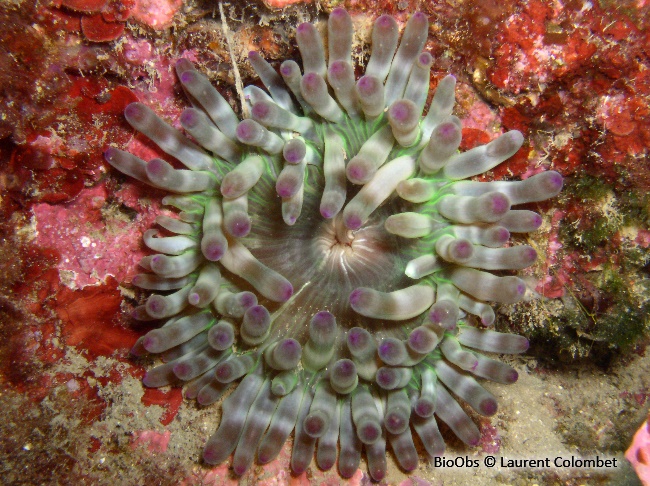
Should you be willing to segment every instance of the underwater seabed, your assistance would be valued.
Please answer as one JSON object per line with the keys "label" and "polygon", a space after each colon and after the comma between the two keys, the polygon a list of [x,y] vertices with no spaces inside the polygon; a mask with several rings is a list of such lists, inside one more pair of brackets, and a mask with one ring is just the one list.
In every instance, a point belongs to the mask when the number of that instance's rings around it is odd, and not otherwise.
{"label": "underwater seabed", "polygon": [[[72,482],[151,484],[340,484],[337,466],[322,472],[313,461],[304,474],[290,475],[291,437],[272,464],[252,466],[240,479],[231,472],[232,457],[212,468],[201,460],[202,448],[221,422],[221,401],[205,408],[185,399],[179,387],[146,388],[141,379],[160,362],[151,357],[133,358],[128,349],[156,326],[130,319],[132,308],[147,301],[132,285],[140,259],[149,254],[140,239],[160,214],[173,215],[158,202],[166,194],[120,176],[101,156],[109,143],[148,161],[163,154],[124,121],[124,108],[136,101],[151,107],[166,121],[173,124],[188,105],[173,67],[179,58],[189,58],[234,107],[241,102],[230,69],[230,52],[241,52],[240,74],[247,86],[255,77],[245,55],[256,49],[276,67],[285,59],[299,60],[292,34],[300,21],[323,19],[310,2],[275,10],[262,4],[223,4],[227,26],[222,22],[218,7],[161,2],[145,12],[138,1],[97,2],[81,5],[68,1],[50,5],[16,5],[0,7],[0,24],[6,28],[0,59],[0,84],[5,86],[0,111],[0,173],[0,379],[0,475],[7,484],[68,484]],[[562,195],[551,201],[528,206],[544,218],[540,230],[515,242],[535,248],[539,261],[521,276],[537,299],[495,307],[496,330],[524,335],[532,342],[528,353],[502,358],[520,377],[513,385],[486,384],[499,406],[492,417],[481,417],[466,407],[481,436],[477,446],[466,446],[441,422],[446,460],[479,461],[478,467],[431,467],[416,436],[419,467],[407,475],[389,450],[384,484],[482,484],[532,482],[539,484],[639,483],[623,454],[648,412],[650,364],[646,356],[648,220],[646,195],[649,184],[643,158],[650,143],[645,111],[647,56],[648,5],[630,4],[623,10],[601,4],[557,6],[538,1],[515,5],[420,5],[430,22],[425,48],[433,57],[432,88],[450,72],[457,77],[455,114],[463,122],[461,152],[487,143],[508,130],[520,130],[526,141],[523,148],[481,180],[529,178],[541,168],[558,171],[566,179]],[[518,470],[500,467],[499,458],[550,458],[575,456],[617,458],[620,468],[595,470],[553,468]],[[401,30],[414,10],[387,2],[375,7],[345,5],[363,42],[353,44],[354,60],[366,62],[374,11],[393,14]],[[370,480],[364,456],[349,484],[365,484]],[[487,456],[497,457],[496,467],[485,466]]]}

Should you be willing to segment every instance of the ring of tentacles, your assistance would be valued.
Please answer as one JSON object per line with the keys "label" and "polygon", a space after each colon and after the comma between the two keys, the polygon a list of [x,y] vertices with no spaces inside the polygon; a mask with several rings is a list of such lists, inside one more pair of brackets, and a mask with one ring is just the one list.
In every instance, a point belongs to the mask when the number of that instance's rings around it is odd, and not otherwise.
{"label": "ring of tentacles", "polygon": [[411,15],[400,38],[397,21],[386,14],[377,19],[372,30],[372,51],[363,76],[357,79],[351,59],[353,30],[350,14],[337,7],[327,22],[327,56],[320,32],[310,22],[298,25],[296,35],[303,67],[288,59],[276,70],[255,51],[248,58],[266,89],[248,85],[244,91],[251,117],[242,121],[208,80],[186,59],[176,63],[177,76],[192,105],[179,118],[186,135],[167,124],[143,104],[133,103],[124,110],[127,121],[185,167],[180,170],[160,158],[146,162],[125,151],[109,147],[105,159],[119,171],[170,193],[162,202],[177,209],[176,217],[158,216],[159,229],[146,230],[143,242],[156,253],[139,262],[146,272],[133,277],[133,285],[153,291],[134,317],[165,322],[138,340],[132,353],[159,353],[164,363],[147,372],[143,383],[150,388],[186,382],[185,395],[206,406],[224,396],[220,426],[208,441],[202,456],[207,464],[219,464],[231,457],[235,474],[244,474],[256,458],[259,463],[272,462],[293,431],[291,467],[296,474],[306,470],[314,457],[322,470],[338,465],[340,476],[349,477],[358,469],[363,448],[371,477],[377,480],[385,476],[387,443],[403,470],[413,470],[418,464],[415,435],[429,456],[441,455],[445,447],[437,421],[443,421],[465,444],[476,445],[480,439],[479,429],[458,402],[462,400],[478,414],[491,417],[498,409],[495,398],[476,378],[511,384],[519,377],[513,367],[480,353],[523,353],[529,345],[525,337],[491,330],[496,315],[488,302],[515,303],[527,291],[523,281],[507,272],[531,266],[537,254],[529,245],[509,246],[510,234],[532,232],[542,224],[539,214],[511,206],[548,199],[561,191],[562,177],[554,171],[542,172],[523,181],[476,182],[465,180],[486,171],[512,156],[524,142],[520,132],[509,131],[488,144],[460,153],[461,123],[453,114],[455,77],[441,79],[426,111],[432,56],[424,50],[429,22],[423,13]]}

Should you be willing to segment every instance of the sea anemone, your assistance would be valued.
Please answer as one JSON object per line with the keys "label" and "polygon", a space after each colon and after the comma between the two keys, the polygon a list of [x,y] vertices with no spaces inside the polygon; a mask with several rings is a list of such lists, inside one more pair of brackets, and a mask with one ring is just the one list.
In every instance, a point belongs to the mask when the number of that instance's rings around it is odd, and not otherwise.
{"label": "sea anemone", "polygon": [[423,50],[428,34],[428,19],[420,12],[409,18],[399,43],[398,23],[386,14],[376,20],[372,34],[372,52],[363,76],[356,80],[351,59],[353,28],[349,13],[337,7],[329,16],[327,56],[319,30],[308,22],[298,26],[296,36],[304,67],[291,60],[282,63],[278,72],[255,51],[248,58],[267,90],[252,85],[243,89],[251,117],[242,121],[209,81],[185,58],[175,64],[179,80],[192,104],[179,118],[187,136],[168,125],[144,104],[133,103],[124,110],[129,123],[186,167],[182,170],[159,158],[146,162],[125,151],[109,147],[105,159],[119,171],[169,193],[162,202],[178,209],[178,217],[159,216],[156,223],[165,230],[147,230],[143,242],[156,253],[139,262],[147,272],[134,276],[133,285],[155,292],[134,313],[137,319],[166,321],[137,341],[133,354],[160,353],[163,363],[148,372],[142,381],[151,388],[186,382],[185,396],[207,406],[223,397],[221,425],[205,446],[203,457],[208,464],[220,464],[234,453],[233,471],[241,476],[254,462],[271,462],[294,431],[291,467],[296,474],[306,470],[315,454],[318,466],[329,470],[336,462],[343,478],[356,472],[364,448],[372,478],[385,476],[387,442],[403,470],[412,471],[418,464],[414,432],[430,456],[442,455],[445,445],[437,424],[442,421],[466,444],[477,445],[480,431],[457,400],[462,400],[481,416],[492,416],[497,410],[496,399],[476,378],[510,384],[518,379],[515,369],[480,352],[516,354],[528,348],[525,337],[491,330],[496,314],[487,302],[516,303],[526,294],[526,284],[510,272],[531,266],[537,254],[529,245],[508,246],[510,234],[532,232],[542,224],[539,214],[511,206],[548,199],[561,191],[562,177],[556,172],[542,172],[523,181],[474,182],[465,180],[489,170],[513,155],[523,144],[522,134],[513,130],[482,146],[460,153],[461,123],[453,114],[455,77],[442,78],[424,116],[433,57]]}

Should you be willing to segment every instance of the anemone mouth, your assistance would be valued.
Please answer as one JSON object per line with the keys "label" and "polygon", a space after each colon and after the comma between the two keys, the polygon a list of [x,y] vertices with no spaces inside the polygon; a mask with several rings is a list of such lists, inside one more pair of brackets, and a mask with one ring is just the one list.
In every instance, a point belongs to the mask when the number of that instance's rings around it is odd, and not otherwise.
{"label": "anemone mouth", "polygon": [[[330,312],[335,315],[343,331],[356,327],[373,329],[379,337],[401,331],[388,322],[363,316],[353,311],[349,297],[358,287],[372,287],[383,292],[393,291],[412,283],[404,274],[404,269],[418,242],[400,238],[386,231],[384,224],[387,218],[405,207],[405,203],[393,198],[380,208],[358,229],[351,229],[346,226],[341,212],[330,219],[324,219],[319,213],[319,198],[323,185],[315,173],[312,190],[304,200],[300,220],[288,227],[281,217],[280,202],[272,187],[272,179],[267,183],[260,181],[255,189],[249,209],[254,218],[250,234],[241,241],[260,262],[284,276],[293,286],[295,294],[285,303],[275,303],[265,300],[261,300],[275,315],[275,332],[278,336],[287,334],[298,339],[306,340],[307,324],[317,310]],[[357,191],[350,191],[346,204]]]}
{"label": "anemone mouth", "polygon": [[453,113],[455,77],[442,78],[429,107],[425,110],[432,57],[422,52],[429,34],[423,13],[414,14],[406,26],[400,43],[396,20],[382,15],[373,27],[373,50],[364,74],[357,82],[351,62],[352,22],[346,11],[335,8],[328,25],[328,63],[322,39],[312,24],[300,24],[296,36],[304,67],[285,60],[278,72],[255,52],[248,57],[267,91],[251,86],[244,88],[253,118],[241,121],[218,91],[185,59],[176,63],[177,76],[196,108],[187,108],[180,119],[185,135],[167,124],[145,105],[135,102],[124,111],[128,122],[187,168],[179,170],[159,158],[146,162],[118,149],[106,150],[106,160],[123,173],[170,193],[162,202],[177,209],[177,217],[161,216],[156,221],[170,236],[149,229],[144,236],[145,244],[156,253],[139,262],[146,272],[133,278],[134,285],[155,292],[133,313],[137,319],[165,321],[162,326],[139,339],[132,353],[159,352],[163,363],[146,373],[143,383],[153,388],[183,381],[186,396],[206,406],[225,396],[221,424],[204,449],[203,459],[217,465],[232,455],[234,474],[243,475],[256,459],[264,464],[275,458],[290,434],[294,433],[291,469],[303,473],[314,457],[321,468],[337,466],[343,478],[353,475],[365,450],[371,476],[377,481],[385,476],[387,443],[404,471],[412,471],[419,462],[412,435],[417,435],[430,456],[445,451],[437,421],[444,422],[463,442],[473,447],[480,439],[479,429],[458,402],[463,401],[479,415],[490,416],[497,412],[496,399],[477,380],[514,383],[518,372],[481,352],[514,354],[526,351],[529,342],[524,337],[491,331],[496,316],[489,302],[516,303],[527,289],[519,277],[498,275],[501,270],[519,270],[532,264],[538,255],[529,245],[505,246],[511,234],[535,231],[542,221],[536,213],[511,207],[550,198],[561,190],[561,175],[548,171],[519,182],[477,182],[464,180],[491,169],[514,154],[524,142],[520,132],[510,131],[487,144],[459,154],[461,122]]}

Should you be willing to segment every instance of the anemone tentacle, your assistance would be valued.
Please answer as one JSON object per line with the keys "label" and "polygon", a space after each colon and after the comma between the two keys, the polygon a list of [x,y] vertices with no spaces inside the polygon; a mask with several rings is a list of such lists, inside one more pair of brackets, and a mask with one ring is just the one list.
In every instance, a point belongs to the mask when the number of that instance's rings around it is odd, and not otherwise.
{"label": "anemone tentacle", "polygon": [[429,455],[441,455],[445,446],[437,424],[442,420],[464,443],[475,445],[480,437],[477,427],[458,402],[462,400],[480,415],[491,416],[497,411],[496,399],[476,379],[512,384],[518,378],[514,368],[479,353],[483,352],[519,354],[527,350],[527,339],[486,329],[496,321],[490,302],[515,303],[523,297],[527,287],[519,277],[491,273],[530,267],[538,256],[529,245],[508,246],[510,233],[535,231],[542,222],[538,214],[511,206],[553,198],[562,188],[562,176],[550,170],[520,182],[479,182],[462,180],[483,173],[512,156],[524,143],[521,133],[512,130],[485,145],[460,153],[461,123],[453,114],[455,78],[448,76],[441,81],[428,108],[426,104],[432,56],[423,50],[429,29],[425,14],[415,13],[406,24],[400,43],[396,20],[384,14],[375,21],[371,56],[363,76],[355,80],[352,59],[352,20],[345,10],[336,8],[328,21],[328,57],[318,30],[308,22],[297,27],[297,43],[303,59],[303,71],[294,61],[283,62],[278,72],[255,51],[248,57],[266,89],[246,87],[251,119],[240,120],[220,94],[189,61],[177,62],[177,77],[194,105],[182,114],[180,122],[188,136],[171,127],[142,103],[129,104],[124,113],[128,122],[187,168],[178,170],[159,158],[146,162],[126,152],[109,148],[105,159],[119,171],[172,194],[163,201],[179,210],[177,218],[162,216],[156,221],[169,236],[152,229],[144,233],[145,244],[157,253],[141,260],[146,272],[133,278],[134,285],[154,292],[135,313],[136,318],[167,320],[136,343],[133,354],[160,353],[164,363],[145,374],[146,387],[188,382],[186,396],[206,405],[219,399],[232,384],[235,390],[224,400],[222,422],[204,449],[205,462],[218,465],[234,453],[234,473],[242,475],[256,459],[262,464],[271,461],[294,429],[293,471],[304,471],[315,455],[321,469],[334,467],[339,443],[338,466],[341,477],[351,477],[365,448],[371,476],[379,481],[386,473],[385,450],[389,443],[401,467],[411,471],[419,463],[412,436],[418,435]]}

